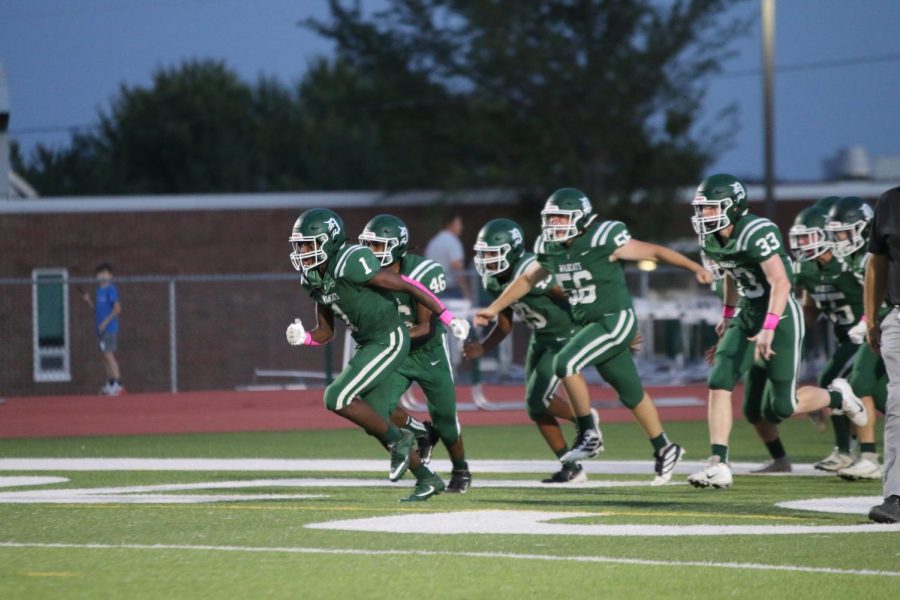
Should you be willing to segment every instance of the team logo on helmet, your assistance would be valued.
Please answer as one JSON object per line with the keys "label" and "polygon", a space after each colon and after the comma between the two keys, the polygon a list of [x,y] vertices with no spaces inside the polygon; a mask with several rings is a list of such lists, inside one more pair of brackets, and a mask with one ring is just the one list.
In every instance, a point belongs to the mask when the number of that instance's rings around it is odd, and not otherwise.
{"label": "team logo on helmet", "polygon": [[734,194],[735,200],[739,201],[746,198],[746,193],[744,188],[741,182],[736,181],[730,184],[732,188]]}
{"label": "team logo on helmet", "polygon": [[408,243],[408,229],[406,226],[402,226],[399,228],[400,232],[400,245],[404,245]]}
{"label": "team logo on helmet", "polygon": [[517,244],[522,244],[523,240],[522,236],[519,230],[515,228],[509,230],[512,241]]}
{"label": "team logo on helmet", "polygon": [[340,226],[336,219],[332,218],[328,218],[325,222],[328,228],[329,235],[332,239],[341,232]]}

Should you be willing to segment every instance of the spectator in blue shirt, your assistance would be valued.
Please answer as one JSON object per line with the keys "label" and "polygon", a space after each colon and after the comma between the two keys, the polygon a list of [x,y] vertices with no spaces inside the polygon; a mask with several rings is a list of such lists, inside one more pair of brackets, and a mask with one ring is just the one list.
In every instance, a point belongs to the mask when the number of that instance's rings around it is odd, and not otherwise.
{"label": "spectator in blue shirt", "polygon": [[95,332],[98,338],[100,350],[103,356],[103,362],[107,377],[107,383],[101,388],[100,394],[118,396],[125,391],[122,385],[119,366],[115,354],[117,350],[117,339],[119,328],[119,316],[121,312],[121,306],[116,285],[112,282],[113,274],[111,265],[104,262],[96,267],[96,277],[98,282],[93,301],[86,291],[83,296],[84,300],[95,310]]}

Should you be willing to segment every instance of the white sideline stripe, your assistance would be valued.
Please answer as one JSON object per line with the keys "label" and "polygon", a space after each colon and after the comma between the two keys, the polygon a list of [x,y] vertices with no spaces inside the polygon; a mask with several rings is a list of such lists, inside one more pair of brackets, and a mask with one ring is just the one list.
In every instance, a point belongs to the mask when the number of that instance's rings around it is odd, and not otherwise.
{"label": "white sideline stripe", "polygon": [[865,576],[900,577],[900,572],[862,569],[842,569],[796,565],[777,565],[757,563],[690,561],[671,561],[600,556],[570,556],[489,552],[461,552],[418,550],[374,550],[297,547],[259,547],[163,544],[98,544],[0,542],[1,548],[81,549],[92,550],[173,550],[211,552],[209,551],[256,553],[377,556],[423,556],[548,561],[672,567],[691,567],[725,569],[772,571]]}
{"label": "white sideline stripe", "polygon": [[[387,458],[377,459],[289,459],[257,458],[208,459],[186,458],[0,458],[0,471],[162,471],[279,472],[384,472],[387,468]],[[469,460],[470,470],[485,473],[552,473],[559,469],[559,462],[554,460],[481,460]],[[652,460],[625,460],[613,461],[598,460],[582,463],[588,474],[623,474],[650,475],[654,473]],[[762,475],[757,476],[774,477],[807,476],[834,477],[833,474],[815,470],[812,465],[795,463],[793,473]],[[681,461],[675,469],[676,473],[690,474],[704,467],[705,461]],[[733,473],[744,475],[761,465],[754,462],[731,463]],[[449,472],[453,467],[447,459],[434,459],[430,465],[433,469]]]}

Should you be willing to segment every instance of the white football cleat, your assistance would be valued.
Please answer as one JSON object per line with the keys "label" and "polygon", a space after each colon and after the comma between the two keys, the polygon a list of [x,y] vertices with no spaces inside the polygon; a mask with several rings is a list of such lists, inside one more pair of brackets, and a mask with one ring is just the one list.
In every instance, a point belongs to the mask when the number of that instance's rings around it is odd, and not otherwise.
{"label": "white football cleat", "polygon": [[880,465],[877,461],[873,461],[863,458],[861,458],[852,465],[837,471],[838,476],[848,481],[863,480],[880,480],[882,477],[882,469]]}
{"label": "white football cleat", "polygon": [[695,487],[700,488],[712,487],[719,489],[732,487],[733,479],[732,473],[728,464],[722,462],[718,456],[711,456],[707,461],[706,467],[698,472],[688,476],[688,482]]}
{"label": "white football cleat", "polygon": [[650,486],[658,486],[666,484],[670,481],[675,468],[678,462],[686,453],[680,445],[671,441],[667,446],[662,449],[659,453],[654,453],[655,461],[655,468],[656,476]]}
{"label": "white football cleat", "polygon": [[853,457],[846,453],[841,452],[836,446],[828,456],[814,464],[814,469],[831,472],[836,472],[852,465],[854,461]]}
{"label": "white football cleat", "polygon": [[842,405],[839,413],[844,415],[855,425],[859,427],[864,427],[868,421],[868,414],[865,406],[853,392],[851,387],[847,380],[842,378],[835,378],[827,389],[840,393],[842,397]]}

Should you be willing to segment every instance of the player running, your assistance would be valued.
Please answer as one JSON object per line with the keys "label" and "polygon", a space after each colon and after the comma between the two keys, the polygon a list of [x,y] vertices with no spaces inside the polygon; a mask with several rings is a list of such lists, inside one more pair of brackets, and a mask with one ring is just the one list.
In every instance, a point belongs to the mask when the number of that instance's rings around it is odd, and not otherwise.
{"label": "player running", "polygon": [[[415,381],[424,391],[432,426],[447,449],[453,468],[446,492],[465,493],[470,488],[471,478],[466,459],[461,430],[457,414],[456,393],[446,336],[446,330],[433,311],[408,293],[396,291],[389,293],[394,299],[401,318],[410,335],[411,347],[409,355],[390,376],[390,384],[373,393],[379,394],[385,391],[393,400],[401,397]],[[437,296],[446,288],[443,268],[439,263],[408,252],[408,229],[402,220],[392,215],[379,215],[370,220],[359,237],[360,244],[369,248],[379,260],[383,269],[417,282]],[[392,423],[410,429],[419,438],[431,443],[429,427],[416,421],[398,406],[392,414]]]}
{"label": "player running", "polygon": [[380,441],[391,453],[390,479],[397,482],[409,468],[416,477],[415,491],[403,501],[422,501],[445,490],[445,483],[423,463],[413,446],[415,439],[412,433],[398,428],[387,420],[397,399],[385,393],[385,387],[391,385],[390,374],[403,363],[409,352],[409,335],[399,315],[391,292],[401,292],[411,295],[438,315],[442,323],[449,325],[453,334],[463,339],[468,335],[469,324],[446,310],[437,298],[415,281],[381,269],[381,263],[368,248],[346,243],[343,222],[337,214],[327,209],[316,208],[304,211],[294,224],[290,241],[293,251],[290,256],[294,268],[302,272],[301,285],[316,302],[316,327],[307,332],[298,318],[287,328],[286,337],[291,345],[319,346],[328,343],[334,336],[335,314],[346,323],[357,345],[355,354],[343,370],[325,390],[324,397],[326,408],[349,420]]}
{"label": "player running", "polygon": [[[482,341],[467,341],[464,347],[464,355],[473,361],[494,348],[507,337],[513,326],[513,313],[519,316],[532,331],[525,362],[526,400],[527,411],[556,457],[561,459],[569,450],[557,419],[562,419],[575,423],[575,418],[569,402],[555,393],[560,382],[554,371],[554,357],[578,329],[572,318],[565,293],[556,283],[552,275],[548,275],[519,300],[498,313],[495,325]],[[484,288],[494,300],[520,275],[537,260],[535,255],[525,251],[523,229],[515,222],[508,219],[495,219],[482,226],[474,246],[474,266],[481,276]],[[574,461],[563,461],[561,469],[542,482],[550,484],[581,483],[587,481],[587,474],[581,465]]]}
{"label": "player running", "polygon": [[[855,356],[849,381],[854,393],[858,396],[866,407],[870,418],[865,426],[857,428],[860,454],[858,459],[848,465],[842,456],[842,466],[836,471],[837,475],[847,480],[870,479],[882,479],[882,469],[878,459],[875,437],[875,408],[883,414],[885,410],[888,378],[883,359],[873,351],[865,341],[866,327],[865,315],[862,315],[854,326],[849,329],[848,338],[859,346]],[[863,284],[868,255],[867,244],[871,221],[874,215],[872,208],[861,198],[852,196],[840,199],[832,207],[828,215],[826,230],[831,239],[834,255],[848,263]],[[890,310],[890,306],[884,306],[878,316],[883,319]],[[847,431],[847,443],[845,447],[849,449],[849,431]],[[846,456],[853,461],[849,451]]]}
{"label": "player running", "polygon": [[731,396],[735,385],[746,373],[744,409],[751,423],[763,419],[775,424],[793,415],[828,407],[843,410],[854,424],[864,425],[867,419],[866,411],[845,380],[835,379],[828,390],[810,386],[797,390],[796,385],[804,327],[800,307],[791,294],[791,266],[778,229],[770,220],[749,214],[745,188],[739,180],[727,173],[707,177],[699,186],[692,204],[695,214],[691,221],[700,238],[701,250],[725,271],[723,318],[715,329],[720,336],[709,377],[709,428],[712,455],[704,469],[689,476],[688,481],[696,487],[729,488],[734,480],[728,462],[728,443],[733,422]]}
{"label": "player running", "polygon": [[[821,201],[799,212],[789,232],[789,242],[795,259],[794,268],[796,282],[802,290],[801,304],[808,324],[820,313],[832,322],[837,348],[816,381],[819,387],[827,387],[837,377],[847,377],[861,342],[850,338],[849,331],[855,327],[865,336],[864,324],[859,328],[860,319],[863,314],[863,286],[864,272],[851,262],[835,255],[831,238],[826,229],[828,221],[828,203]],[[834,451],[827,457],[814,465],[816,469],[835,472],[853,463],[850,453],[850,423],[846,416],[832,413],[831,420],[834,428],[836,443]]]}
{"label": "player running", "polygon": [[567,295],[573,318],[581,328],[558,352],[554,361],[554,372],[563,382],[575,414],[578,434],[569,452],[560,458],[565,462],[572,462],[596,456],[603,446],[601,432],[591,415],[589,391],[581,372],[591,364],[615,390],[620,401],[631,410],[649,438],[654,452],[656,477],[652,484],[660,485],[670,481],[674,469],[685,450],[666,436],[653,401],[644,390],[630,351],[630,344],[637,332],[637,323],[620,260],[659,260],[692,271],[701,283],[710,284],[713,276],[697,264],[679,253],[660,246],[632,239],[625,225],[617,221],[601,221],[593,212],[592,205],[584,193],[574,188],[564,188],[552,193],[541,212],[543,234],[536,246],[537,259],[487,308],[477,311],[475,325],[485,325],[552,274]]}

